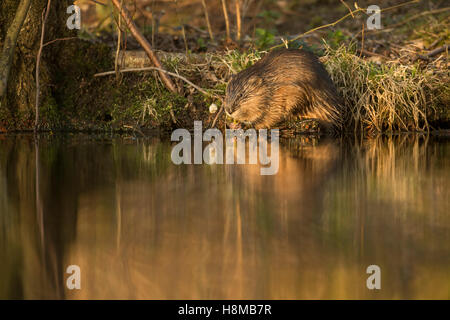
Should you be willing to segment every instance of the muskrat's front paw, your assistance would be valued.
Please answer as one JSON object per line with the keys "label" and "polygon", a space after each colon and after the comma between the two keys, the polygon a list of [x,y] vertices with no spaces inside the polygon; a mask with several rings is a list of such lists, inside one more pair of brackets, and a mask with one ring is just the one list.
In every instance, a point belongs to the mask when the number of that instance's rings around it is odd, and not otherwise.
{"label": "muskrat's front paw", "polygon": [[230,122],[232,123],[228,123],[228,126],[229,128],[234,130],[241,129],[242,127],[241,123],[235,122]]}
{"label": "muskrat's front paw", "polygon": [[226,118],[226,124],[227,128],[235,130],[244,128],[243,127],[243,123],[227,115]]}

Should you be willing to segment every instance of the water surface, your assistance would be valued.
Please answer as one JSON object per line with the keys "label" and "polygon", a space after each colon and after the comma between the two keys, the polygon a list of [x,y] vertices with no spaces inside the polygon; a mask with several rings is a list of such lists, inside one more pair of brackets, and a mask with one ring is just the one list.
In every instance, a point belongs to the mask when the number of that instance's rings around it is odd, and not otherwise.
{"label": "water surface", "polygon": [[[126,137],[82,135],[42,136],[36,141],[32,135],[2,135],[0,139],[0,298],[113,299],[293,299],[450,298],[450,140],[436,137],[402,136],[363,140],[337,140],[313,137],[303,137],[281,141],[279,173],[273,176],[261,176],[259,165],[173,165],[170,158],[171,144],[164,140]],[[366,268],[373,263],[381,267],[381,290],[368,291]],[[81,269],[81,290],[68,290],[65,285],[68,276],[65,272],[68,265],[78,265]]]}

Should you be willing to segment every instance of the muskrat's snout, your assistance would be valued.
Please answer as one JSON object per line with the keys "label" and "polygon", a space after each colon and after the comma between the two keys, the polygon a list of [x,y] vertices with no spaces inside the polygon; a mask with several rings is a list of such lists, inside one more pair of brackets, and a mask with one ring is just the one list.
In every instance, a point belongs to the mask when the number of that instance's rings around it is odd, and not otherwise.
{"label": "muskrat's snout", "polygon": [[227,115],[230,116],[235,111],[236,107],[236,105],[232,89],[233,83],[232,85],[233,77],[232,79],[228,85],[225,99],[224,104],[224,108]]}
{"label": "muskrat's snout", "polygon": [[231,104],[230,104],[225,101],[224,105],[224,109],[227,115],[230,116],[231,116],[231,115],[233,111]]}

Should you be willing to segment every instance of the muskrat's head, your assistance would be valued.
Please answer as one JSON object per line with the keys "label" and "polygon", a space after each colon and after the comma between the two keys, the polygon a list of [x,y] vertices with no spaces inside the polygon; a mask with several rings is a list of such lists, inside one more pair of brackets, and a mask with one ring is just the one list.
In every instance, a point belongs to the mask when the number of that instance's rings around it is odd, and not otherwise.
{"label": "muskrat's head", "polygon": [[260,76],[247,72],[248,69],[232,77],[227,87],[224,107],[227,115],[240,122],[251,124],[257,120],[261,116],[262,110],[262,105],[267,98],[268,93],[263,84],[263,80]]}

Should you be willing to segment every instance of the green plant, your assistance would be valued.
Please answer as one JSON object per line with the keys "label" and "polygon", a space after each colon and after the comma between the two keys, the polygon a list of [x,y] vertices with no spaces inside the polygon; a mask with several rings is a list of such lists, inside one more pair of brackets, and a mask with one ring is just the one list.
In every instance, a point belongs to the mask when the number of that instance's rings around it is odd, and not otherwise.
{"label": "green plant", "polygon": [[268,30],[261,28],[256,28],[255,33],[256,38],[255,41],[255,46],[259,49],[265,49],[274,44],[275,38],[275,37],[274,33]]}

